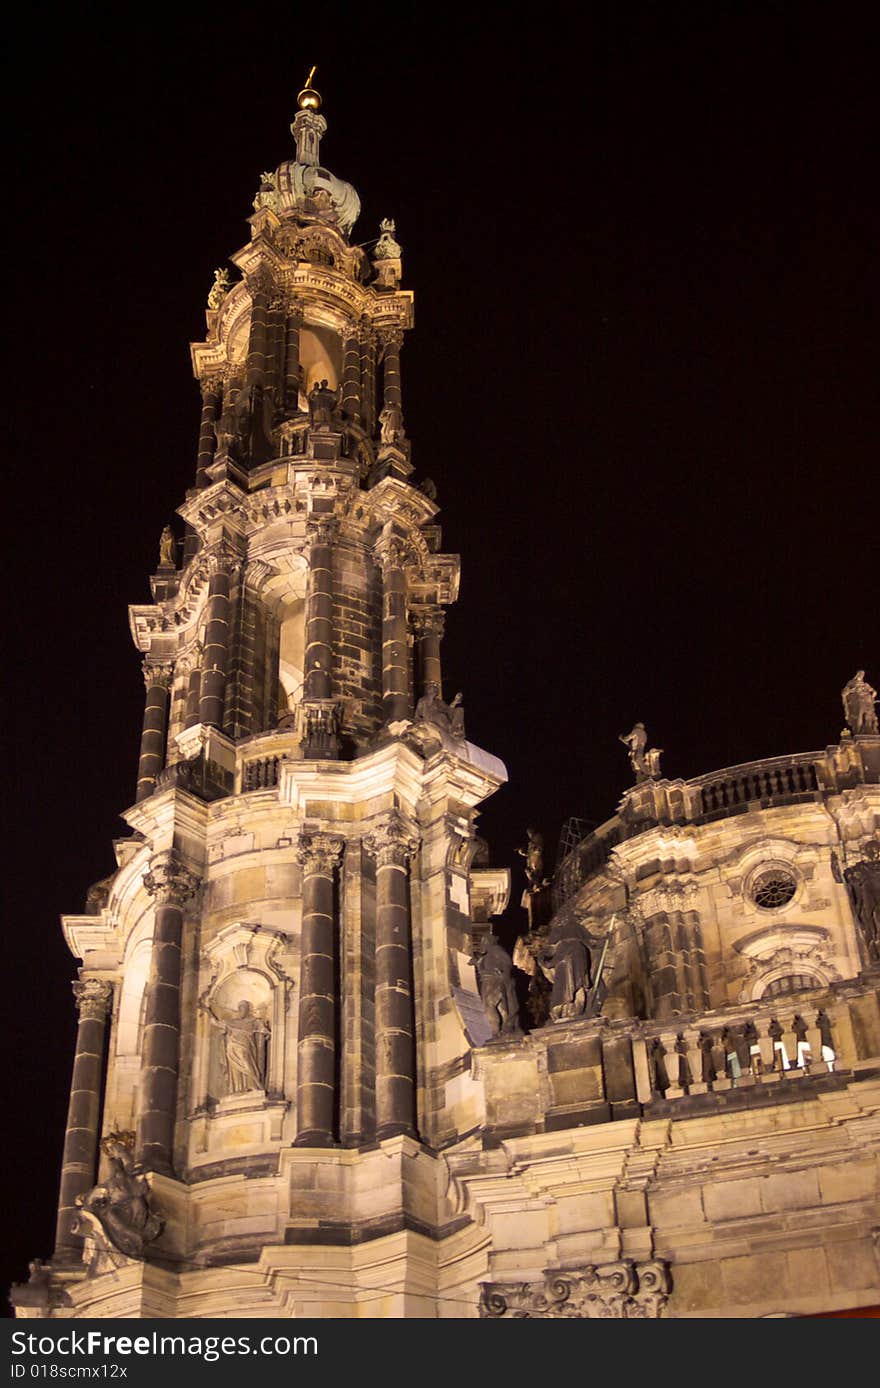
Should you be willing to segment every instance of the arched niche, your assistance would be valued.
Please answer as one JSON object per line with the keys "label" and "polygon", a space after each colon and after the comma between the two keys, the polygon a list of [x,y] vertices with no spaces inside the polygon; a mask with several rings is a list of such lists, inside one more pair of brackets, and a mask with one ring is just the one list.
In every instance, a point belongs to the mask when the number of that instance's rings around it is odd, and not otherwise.
{"label": "arched niche", "polygon": [[342,347],[338,333],[325,325],[309,324],[300,330],[300,356],[302,389],[300,399],[300,409],[307,409],[307,395],[315,385],[326,380],[330,389],[336,390],[340,382],[342,373]]}
{"label": "arched niche", "polygon": [[278,713],[292,711],[301,702],[304,677],[305,647],[305,602],[303,598],[292,598],[282,606],[279,614]]}

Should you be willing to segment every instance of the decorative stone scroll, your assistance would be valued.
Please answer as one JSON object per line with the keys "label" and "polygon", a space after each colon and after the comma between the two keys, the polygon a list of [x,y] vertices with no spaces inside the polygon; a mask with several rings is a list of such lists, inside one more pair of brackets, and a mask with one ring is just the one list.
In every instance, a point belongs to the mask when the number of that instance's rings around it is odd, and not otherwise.
{"label": "decorative stone scroll", "polygon": [[658,1318],[663,1312],[672,1288],[668,1264],[659,1260],[637,1264],[628,1259],[621,1262],[562,1271],[547,1271],[541,1283],[484,1283],[478,1313],[483,1318]]}

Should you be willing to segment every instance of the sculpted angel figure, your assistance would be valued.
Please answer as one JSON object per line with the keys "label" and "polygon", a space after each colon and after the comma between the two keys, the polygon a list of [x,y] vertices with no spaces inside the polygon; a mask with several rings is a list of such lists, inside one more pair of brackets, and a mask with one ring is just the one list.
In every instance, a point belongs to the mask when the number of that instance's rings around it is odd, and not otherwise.
{"label": "sculpted angel figure", "polygon": [[209,292],[207,303],[209,309],[216,310],[220,308],[231,288],[231,279],[228,271],[224,268],[217,268],[214,272],[214,282]]}

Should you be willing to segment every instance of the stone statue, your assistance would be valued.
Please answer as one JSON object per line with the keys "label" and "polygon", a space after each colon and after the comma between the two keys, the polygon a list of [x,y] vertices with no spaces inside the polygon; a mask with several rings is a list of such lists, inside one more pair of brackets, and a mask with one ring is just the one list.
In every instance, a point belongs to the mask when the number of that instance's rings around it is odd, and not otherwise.
{"label": "stone statue", "polygon": [[404,437],[402,410],[397,406],[386,406],[381,411],[379,416],[380,434],[380,445],[400,447]]}
{"label": "stone statue", "polygon": [[308,404],[311,428],[332,428],[334,414],[337,408],[339,400],[339,391],[330,389],[327,379],[315,383],[308,395]]}
{"label": "stone statue", "polygon": [[717,1076],[717,1072],[714,1057],[714,1039],[709,1033],[701,1032],[699,1039],[699,1047],[701,1054],[701,1076],[703,1084],[710,1084],[714,1082]]}
{"label": "stone statue", "polygon": [[526,890],[531,893],[538,892],[549,885],[549,879],[544,876],[543,865],[543,850],[544,842],[542,834],[530,827],[526,829],[527,837],[527,847],[516,849],[517,854],[525,859],[525,873],[528,884]]}
{"label": "stone statue", "polygon": [[678,1057],[678,1088],[689,1088],[693,1082],[688,1052],[688,1043],[683,1034],[678,1034],[676,1038],[675,1051]]}
{"label": "stone statue", "polygon": [[670,1088],[670,1084],[666,1061],[666,1049],[661,1038],[655,1037],[650,1044],[648,1051],[649,1065],[652,1072],[653,1083],[652,1088],[662,1095]]}
{"label": "stone statue", "polygon": [[109,1159],[109,1173],[104,1183],[96,1186],[84,1196],[77,1197],[80,1214],[78,1222],[100,1231],[115,1249],[130,1258],[142,1258],[145,1246],[160,1236],[164,1221],[151,1210],[149,1184],[141,1166],[135,1159],[133,1150],[134,1134],[130,1132],[113,1132],[106,1137],[100,1146]]}
{"label": "stone statue", "polygon": [[229,272],[224,268],[217,268],[214,272],[214,282],[208,294],[207,305],[210,310],[215,311],[221,307],[232,286]]}
{"label": "stone statue", "polygon": [[641,783],[649,779],[659,779],[661,774],[659,761],[663,749],[647,749],[647,735],[643,722],[637,722],[628,734],[620,736],[619,740],[628,748],[629,761],[635,775],[636,783]]}
{"label": "stone statue", "polygon": [[223,1035],[227,1082],[227,1093],[232,1094],[265,1089],[267,1052],[270,1030],[269,1025],[253,1013],[251,1003],[243,998],[238,1005],[237,1011],[228,1021],[220,1021],[210,1009],[208,1015]]}
{"label": "stone statue", "polygon": [[439,696],[439,687],[435,681],[428,681],[423,695],[417,702],[414,714],[414,722],[433,724],[460,741],[464,736],[464,711],[462,705],[462,693],[458,691],[450,704],[446,704]]}
{"label": "stone statue", "polygon": [[272,171],[264,171],[260,177],[260,187],[254,199],[253,204],[255,211],[267,206],[271,210],[277,212],[280,206],[280,198],[277,189],[277,180],[276,173]]}
{"label": "stone statue", "polygon": [[545,973],[552,978],[552,989],[550,1001],[550,1017],[552,1021],[563,1021],[584,1015],[590,983],[590,954],[583,931],[576,922],[570,920],[554,927],[550,934],[547,953],[541,963]]}
{"label": "stone statue", "polygon": [[755,1077],[760,1077],[763,1072],[763,1062],[757,1029],[753,1021],[749,1020],[744,1024],[742,1032],[743,1039],[748,1048],[748,1063],[750,1071]]}
{"label": "stone statue", "polygon": [[519,1007],[514,978],[511,958],[493,933],[485,952],[477,961],[477,975],[481,999],[485,1009],[488,1022],[493,1036],[518,1035],[520,1031],[518,1020]]}
{"label": "stone statue", "polygon": [[170,526],[166,525],[161,533],[159,551],[159,568],[176,569],[176,542]]}
{"label": "stone statue", "polygon": [[842,690],[842,699],[847,723],[853,735],[878,735],[878,720],[876,711],[877,693],[864,679],[865,671],[860,669]]}
{"label": "stone statue", "polygon": [[394,219],[386,218],[380,222],[380,236],[377,241],[373,254],[375,260],[396,259],[402,257],[402,248],[395,238],[396,225]]}
{"label": "stone statue", "polygon": [[875,841],[864,846],[864,859],[846,868],[843,875],[847,888],[853,913],[862,935],[869,959],[873,963],[880,962],[880,842]]}
{"label": "stone statue", "polygon": [[812,1060],[812,1050],[807,1034],[808,1030],[806,1022],[800,1014],[795,1014],[792,1023],[792,1030],[795,1034],[797,1045],[797,1067],[809,1073]]}

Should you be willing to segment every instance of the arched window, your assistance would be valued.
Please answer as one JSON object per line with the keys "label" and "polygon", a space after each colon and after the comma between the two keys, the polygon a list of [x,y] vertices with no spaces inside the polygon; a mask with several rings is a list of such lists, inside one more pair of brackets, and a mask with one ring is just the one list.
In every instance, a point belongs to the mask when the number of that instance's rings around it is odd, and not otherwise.
{"label": "arched window", "polygon": [[279,637],[278,693],[279,713],[289,712],[301,702],[304,676],[305,618],[305,605],[303,599],[297,599],[285,606],[282,613]]}

